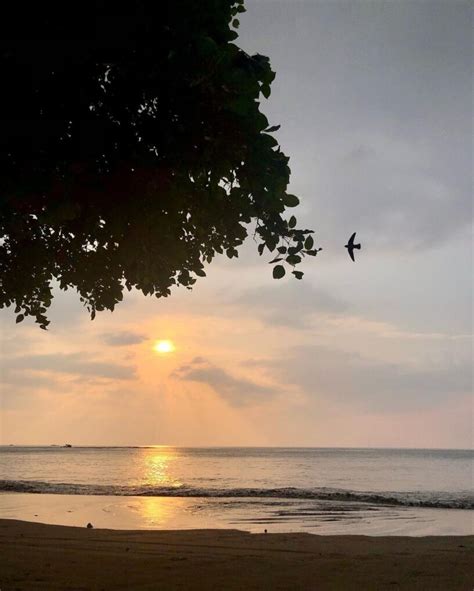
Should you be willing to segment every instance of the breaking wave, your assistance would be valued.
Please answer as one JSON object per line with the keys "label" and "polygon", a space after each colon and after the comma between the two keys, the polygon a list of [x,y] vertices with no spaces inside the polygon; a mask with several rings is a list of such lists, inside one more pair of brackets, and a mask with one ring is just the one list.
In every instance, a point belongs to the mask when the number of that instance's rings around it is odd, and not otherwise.
{"label": "breaking wave", "polygon": [[183,485],[171,487],[161,487],[146,485],[130,486],[66,483],[53,483],[38,481],[16,480],[0,480],[0,492],[15,492],[45,494],[121,496],[180,497],[230,498],[271,498],[305,500],[349,502],[357,502],[377,505],[457,509],[474,509],[474,497],[471,492],[448,493],[444,492],[383,492],[359,491],[330,488],[313,488],[309,489],[289,487],[283,488],[202,488]]}

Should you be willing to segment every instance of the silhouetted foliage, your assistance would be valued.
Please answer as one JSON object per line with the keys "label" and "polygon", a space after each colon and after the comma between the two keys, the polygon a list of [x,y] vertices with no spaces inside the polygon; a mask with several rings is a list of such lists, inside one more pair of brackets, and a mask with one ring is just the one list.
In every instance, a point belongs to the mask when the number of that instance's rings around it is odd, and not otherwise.
{"label": "silhouetted foliage", "polygon": [[131,0],[127,2],[75,2],[15,3],[7,9],[4,4],[0,21],[0,63],[1,67],[0,120],[0,306],[16,305],[17,322],[32,314],[43,329],[49,323],[45,315],[52,298],[52,284],[56,279],[62,289],[75,288],[93,317],[100,310],[111,309],[122,299],[124,286],[161,297],[169,295],[173,284],[190,288],[217,252],[235,258],[253,220],[259,253],[275,250],[273,277],[282,278],[287,265],[299,280],[303,273],[292,269],[304,256],[317,254],[310,231],[297,229],[294,215],[287,222],[283,216],[286,208],[298,205],[298,198],[286,192],[290,173],[288,160],[271,133],[277,130],[260,111],[260,98],[269,96],[274,75],[267,56],[250,56],[235,45],[239,13],[244,11],[243,0]]}

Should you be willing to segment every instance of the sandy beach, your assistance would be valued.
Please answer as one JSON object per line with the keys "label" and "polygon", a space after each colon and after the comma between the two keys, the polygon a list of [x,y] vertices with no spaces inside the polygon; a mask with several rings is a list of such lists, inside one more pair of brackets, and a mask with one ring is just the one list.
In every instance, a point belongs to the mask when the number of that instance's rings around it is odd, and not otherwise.
{"label": "sandy beach", "polygon": [[304,533],[286,534],[252,534],[235,530],[125,531],[69,527],[0,519],[0,588],[4,591],[24,591],[40,589],[70,591],[133,589],[138,590],[174,589],[195,590],[270,590],[274,589],[303,590],[381,590],[385,589],[471,591],[474,580],[474,536],[436,537],[418,537],[318,536]]}

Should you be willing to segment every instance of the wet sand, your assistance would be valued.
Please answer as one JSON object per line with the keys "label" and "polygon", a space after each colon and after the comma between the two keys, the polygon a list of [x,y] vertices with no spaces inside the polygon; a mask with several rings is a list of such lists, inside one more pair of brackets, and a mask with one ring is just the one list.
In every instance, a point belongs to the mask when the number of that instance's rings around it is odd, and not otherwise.
{"label": "wet sand", "polygon": [[33,590],[89,591],[130,589],[134,590],[279,590],[397,590],[449,590],[470,591],[474,584],[474,536],[398,537],[320,536],[302,533],[254,534],[233,530],[133,531],[78,528],[0,519],[0,587],[2,591]]}
{"label": "wet sand", "polygon": [[90,520],[98,529],[125,530],[170,530],[237,529],[261,534],[265,528],[271,533],[287,533],[304,532],[322,535],[417,536],[431,536],[474,535],[474,510],[437,509],[414,507],[376,506],[369,504],[274,498],[268,499],[243,498],[163,497],[153,497],[77,495],[16,493],[0,493],[0,518],[78,527],[82,527]]}

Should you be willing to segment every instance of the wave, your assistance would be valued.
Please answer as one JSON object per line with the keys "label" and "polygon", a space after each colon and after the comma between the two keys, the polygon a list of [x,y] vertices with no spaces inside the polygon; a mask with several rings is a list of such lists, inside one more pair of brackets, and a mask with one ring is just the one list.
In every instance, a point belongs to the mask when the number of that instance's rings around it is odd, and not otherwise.
{"label": "wave", "polygon": [[40,481],[12,480],[0,480],[0,492],[21,492],[25,493],[114,496],[184,497],[227,498],[271,498],[303,500],[348,502],[356,502],[377,505],[455,509],[474,509],[474,496],[469,492],[452,493],[440,492],[382,492],[362,491],[328,488],[314,488],[308,489],[291,487],[279,488],[206,488],[192,487],[183,485],[171,487],[159,487],[148,485],[129,486],[69,483],[52,483]]}

